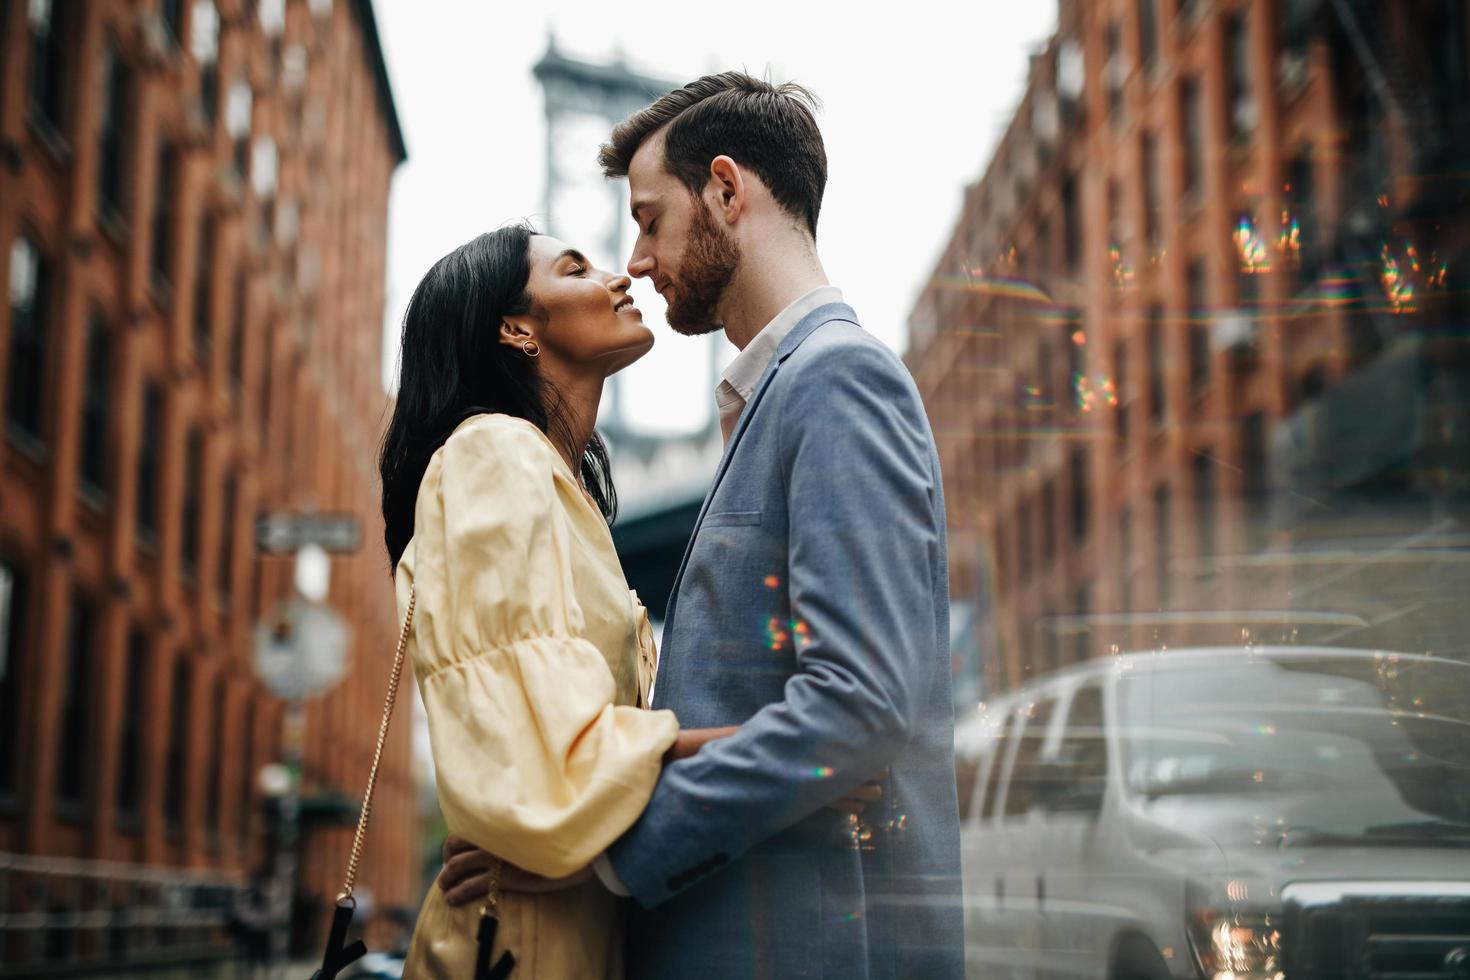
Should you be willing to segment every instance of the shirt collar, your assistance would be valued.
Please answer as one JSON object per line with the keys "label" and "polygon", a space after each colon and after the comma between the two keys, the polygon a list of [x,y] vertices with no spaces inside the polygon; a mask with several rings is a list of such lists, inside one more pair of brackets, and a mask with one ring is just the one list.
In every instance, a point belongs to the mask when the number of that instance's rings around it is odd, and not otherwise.
{"label": "shirt collar", "polygon": [[809,314],[824,305],[843,302],[842,292],[836,286],[827,285],[814,288],[790,304],[779,313],[751,340],[722,373],[723,381],[738,394],[743,402],[749,400],[755,387],[786,336]]}

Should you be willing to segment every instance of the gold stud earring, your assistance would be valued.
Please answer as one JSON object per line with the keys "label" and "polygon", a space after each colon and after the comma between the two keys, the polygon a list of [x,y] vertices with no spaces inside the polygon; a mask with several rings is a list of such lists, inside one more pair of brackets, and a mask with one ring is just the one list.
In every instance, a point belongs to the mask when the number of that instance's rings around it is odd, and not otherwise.
{"label": "gold stud earring", "polygon": [[526,341],[522,346],[524,353],[528,356],[533,358],[538,356],[540,352],[539,345],[533,341]]}

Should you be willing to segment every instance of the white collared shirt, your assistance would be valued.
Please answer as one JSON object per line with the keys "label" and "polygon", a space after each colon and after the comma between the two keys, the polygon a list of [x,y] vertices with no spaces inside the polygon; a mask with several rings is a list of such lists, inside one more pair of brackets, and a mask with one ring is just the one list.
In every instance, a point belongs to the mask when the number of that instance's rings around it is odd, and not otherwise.
{"label": "white collared shirt", "polygon": [[835,286],[825,285],[814,288],[783,309],[755,336],[722,373],[722,380],[714,391],[723,438],[728,441],[744,408],[763,374],[785,338],[807,315],[824,305],[843,302],[842,292]]}

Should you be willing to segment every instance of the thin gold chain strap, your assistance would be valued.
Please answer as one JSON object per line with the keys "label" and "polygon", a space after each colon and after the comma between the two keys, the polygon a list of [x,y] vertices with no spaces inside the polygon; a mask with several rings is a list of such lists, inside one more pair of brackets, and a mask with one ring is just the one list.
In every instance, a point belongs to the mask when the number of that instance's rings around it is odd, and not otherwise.
{"label": "thin gold chain strap", "polygon": [[372,810],[374,791],[391,718],[400,682],[416,601],[416,591],[412,586],[406,616],[396,651],[370,771],[352,847],[343,890],[336,901],[341,902],[352,900],[366,831]]}

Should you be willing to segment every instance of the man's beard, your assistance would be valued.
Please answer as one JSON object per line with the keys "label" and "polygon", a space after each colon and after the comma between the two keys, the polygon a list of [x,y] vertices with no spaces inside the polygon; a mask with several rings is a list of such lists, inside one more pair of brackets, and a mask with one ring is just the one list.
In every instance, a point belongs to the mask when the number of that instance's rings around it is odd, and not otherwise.
{"label": "man's beard", "polygon": [[704,202],[696,198],[693,220],[686,244],[680,274],[667,310],[667,320],[672,329],[685,336],[699,336],[719,329],[724,325],[716,321],[716,308],[732,279],[740,259],[739,247],[730,235],[717,225]]}

